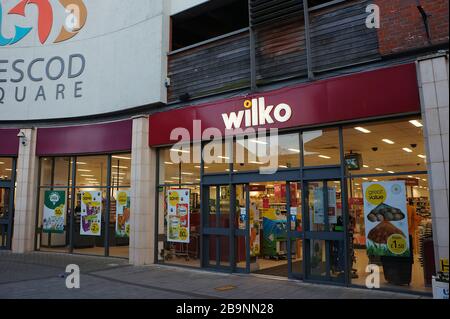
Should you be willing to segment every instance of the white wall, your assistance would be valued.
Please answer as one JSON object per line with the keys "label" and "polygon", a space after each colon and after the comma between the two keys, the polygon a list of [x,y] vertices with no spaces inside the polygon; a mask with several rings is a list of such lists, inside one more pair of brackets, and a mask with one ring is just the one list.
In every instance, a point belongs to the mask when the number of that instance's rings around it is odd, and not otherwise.
{"label": "white wall", "polygon": [[210,0],[171,0],[171,4],[170,15],[174,15],[190,8],[206,2]]}
{"label": "white wall", "polygon": [[[1,30],[4,37],[12,37],[15,33],[15,25],[34,28],[22,41],[12,45],[0,46],[0,60],[9,60],[0,64],[0,79],[6,79],[7,83],[0,83],[0,120],[25,120],[73,117],[106,113],[162,101],[166,102],[166,91],[163,84],[166,74],[167,43],[169,38],[167,17],[168,7],[164,13],[165,0],[120,0],[94,1],[84,0],[88,12],[87,23],[77,36],[68,41],[57,44],[53,44],[67,16],[59,0],[51,0],[54,16],[53,28],[47,42],[43,45],[39,40],[37,34],[37,7],[33,4],[27,5],[26,17],[6,13],[17,4],[18,0],[2,0],[3,18]],[[12,70],[12,62],[18,59],[26,61],[17,65],[25,69],[29,62],[37,58],[44,58],[45,62],[39,62],[32,68],[36,78],[45,73],[45,64],[51,57],[60,56],[65,62],[67,71],[68,57],[73,54],[82,54],[86,61],[84,73],[77,78],[69,79],[66,71],[59,80],[51,80],[44,77],[43,81],[34,82],[26,76],[20,83],[14,83],[10,80],[19,77],[18,73]],[[65,97],[56,99],[57,84],[65,86]],[[16,87],[21,98],[24,86],[27,91],[26,99],[21,103],[15,99]],[[83,97],[74,97],[75,82],[83,82],[77,85],[82,88],[78,93]],[[41,85],[45,92],[45,99],[41,96],[36,100]],[[58,62],[49,70],[58,73]]]}

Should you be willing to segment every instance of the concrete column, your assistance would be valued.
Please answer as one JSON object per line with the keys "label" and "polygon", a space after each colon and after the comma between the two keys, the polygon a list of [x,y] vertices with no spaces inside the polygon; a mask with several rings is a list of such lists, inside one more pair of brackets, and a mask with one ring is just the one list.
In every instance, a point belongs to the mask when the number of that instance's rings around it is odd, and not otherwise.
{"label": "concrete column", "polygon": [[[26,253],[34,250],[35,230],[36,204],[36,196],[38,169],[38,161],[36,155],[36,129],[23,129],[20,131],[24,133],[24,138],[21,138],[20,143],[17,164],[15,203],[14,226],[12,244],[12,251],[16,253]],[[21,143],[25,140],[25,144]]]}
{"label": "concrete column", "polygon": [[419,84],[421,99],[422,117],[424,120],[424,133],[427,150],[427,163],[429,174],[429,184],[431,205],[433,224],[433,237],[435,250],[436,266],[439,270],[439,262],[440,258],[449,258],[449,252],[449,155],[449,83],[448,56],[440,55],[421,59],[418,63],[418,70]]}
{"label": "concrete column", "polygon": [[149,148],[148,142],[149,134],[149,122],[147,116],[140,116],[133,119],[132,153],[131,174],[131,204],[130,229],[129,263],[135,265],[141,265],[154,263],[154,257],[155,243],[154,239],[155,229],[155,197],[156,187],[156,151]]}

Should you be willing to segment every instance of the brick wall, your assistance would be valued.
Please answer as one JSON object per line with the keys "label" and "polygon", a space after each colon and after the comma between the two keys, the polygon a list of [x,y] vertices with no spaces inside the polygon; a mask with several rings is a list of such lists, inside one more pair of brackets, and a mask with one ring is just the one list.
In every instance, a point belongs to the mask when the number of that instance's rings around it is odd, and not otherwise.
{"label": "brick wall", "polygon": [[437,44],[444,43],[449,41],[449,16],[448,12],[449,8],[449,0],[373,0],[380,8],[381,26],[378,30],[379,44],[380,53],[384,55],[401,52],[406,50],[424,47],[429,45],[424,24],[420,13],[417,7],[418,2],[430,16],[429,23],[432,45]]}

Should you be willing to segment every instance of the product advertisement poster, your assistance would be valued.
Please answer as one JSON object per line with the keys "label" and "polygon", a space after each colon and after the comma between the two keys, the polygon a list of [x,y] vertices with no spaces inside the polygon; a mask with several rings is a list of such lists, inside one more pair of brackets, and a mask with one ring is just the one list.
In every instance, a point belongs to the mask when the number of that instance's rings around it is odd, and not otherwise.
{"label": "product advertisement poster", "polygon": [[116,201],[116,224],[115,231],[116,237],[129,237],[130,229],[130,223],[129,225],[130,217],[130,191],[117,191],[115,195]]}
{"label": "product advertisement poster", "polygon": [[66,204],[66,191],[45,191],[44,195],[45,197],[44,203],[43,218],[43,232],[48,233],[63,233],[64,231],[66,210],[65,206]]}
{"label": "product advertisement poster", "polygon": [[167,234],[168,238],[167,241],[169,242],[190,243],[190,207],[189,203],[190,195],[190,189],[177,189],[175,190],[168,190],[167,195],[168,212],[167,217],[167,222],[168,230]]}
{"label": "product advertisement poster", "polygon": [[332,187],[328,189],[328,220],[329,224],[336,224],[337,222],[337,195],[336,188]]}
{"label": "product advertisement poster", "polygon": [[313,194],[314,194],[313,207],[314,211],[313,218],[313,223],[316,224],[323,224],[324,222],[324,213],[323,188],[321,187],[314,187]]}
{"label": "product advertisement poster", "polygon": [[94,191],[89,191],[85,192],[81,192],[81,206],[80,235],[91,236],[101,236],[101,230],[102,208],[102,192]]}
{"label": "product advertisement poster", "polygon": [[363,183],[365,227],[366,237],[366,243],[368,255],[379,256],[389,256],[408,257],[410,253],[408,229],[408,219],[406,201],[406,190],[405,181],[389,181],[385,182],[369,182]]}
{"label": "product advertisement poster", "polygon": [[[322,187],[314,187],[314,199],[313,208],[314,206],[313,223],[316,224],[324,224],[324,198],[323,194],[324,190]],[[337,224],[337,203],[336,188],[332,187],[328,189],[328,224]]]}

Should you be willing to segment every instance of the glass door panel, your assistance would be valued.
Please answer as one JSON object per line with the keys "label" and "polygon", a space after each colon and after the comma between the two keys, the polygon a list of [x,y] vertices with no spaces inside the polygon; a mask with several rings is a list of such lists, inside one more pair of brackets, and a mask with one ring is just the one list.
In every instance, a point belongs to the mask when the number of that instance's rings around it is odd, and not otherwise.
{"label": "glass door panel", "polygon": [[10,214],[12,214],[11,210],[10,199],[10,188],[0,188],[0,249],[9,249],[10,245],[10,235],[11,227],[10,222],[11,218]]}
{"label": "glass door panel", "polygon": [[345,278],[346,265],[345,260],[345,244],[344,217],[342,207],[341,182],[338,180],[321,180],[317,181],[309,181],[304,183],[304,188],[306,191],[304,195],[305,206],[304,211],[307,215],[307,222],[305,226],[305,248],[307,255],[306,277],[309,279],[344,282]]}
{"label": "glass door panel", "polygon": [[230,194],[231,188],[229,185],[223,186],[205,186],[204,193],[207,199],[204,224],[204,263],[207,267],[222,268],[229,268],[231,264],[230,239]]}
{"label": "glass door panel", "polygon": [[289,219],[290,247],[291,252],[289,261],[291,270],[291,274],[293,277],[301,279],[303,276],[303,261],[304,263],[303,254],[303,234],[302,201],[302,183],[290,183],[289,204]]}

